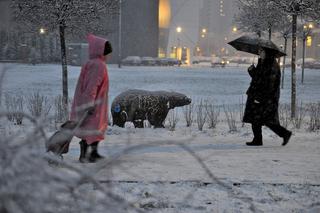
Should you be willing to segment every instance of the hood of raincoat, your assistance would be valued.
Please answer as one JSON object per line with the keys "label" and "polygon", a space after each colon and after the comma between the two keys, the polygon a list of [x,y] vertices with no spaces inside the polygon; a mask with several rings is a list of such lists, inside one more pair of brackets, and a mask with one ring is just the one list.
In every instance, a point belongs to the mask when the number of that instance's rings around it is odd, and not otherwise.
{"label": "hood of raincoat", "polygon": [[87,40],[89,44],[89,58],[91,59],[100,58],[104,56],[104,52],[105,44],[107,41],[106,39],[96,36],[92,34],[90,34],[87,36]]}

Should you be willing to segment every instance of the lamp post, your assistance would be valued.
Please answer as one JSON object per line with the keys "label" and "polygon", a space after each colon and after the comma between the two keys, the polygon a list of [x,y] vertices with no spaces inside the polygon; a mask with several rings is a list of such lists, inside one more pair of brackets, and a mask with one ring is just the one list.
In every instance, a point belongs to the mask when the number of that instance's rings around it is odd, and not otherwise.
{"label": "lamp post", "polygon": [[[206,38],[207,36],[206,37],[207,33],[207,29],[205,28],[204,27],[201,31],[201,38],[205,41],[201,42],[205,45],[204,51],[205,49],[205,55],[208,55],[208,45],[209,47],[208,42],[208,38]],[[204,40],[205,39],[207,40]]]}
{"label": "lamp post", "polygon": [[176,58],[180,60],[181,60],[181,55],[180,50],[181,52],[180,43],[180,35],[179,35],[182,31],[182,29],[179,25],[176,29],[177,35],[178,33],[178,39],[177,37],[178,44],[176,50]]}
{"label": "lamp post", "polygon": [[43,51],[44,47],[44,38],[43,38],[46,32],[46,31],[45,29],[41,27],[39,30],[40,38],[40,48],[41,58],[41,62],[44,62],[44,49]]}
{"label": "lamp post", "polygon": [[121,68],[121,64],[122,50],[122,42],[121,38],[122,39],[121,35],[122,29],[122,0],[119,0],[119,22],[118,43],[119,52],[118,59],[118,68]]}
{"label": "lamp post", "polygon": [[313,24],[308,24],[310,25],[304,25],[303,28],[303,33],[302,37],[303,41],[303,46],[302,63],[302,69],[301,84],[305,83],[304,82],[304,71],[305,57],[306,47],[305,49],[306,44],[306,40],[309,35],[310,35],[311,31],[313,28]]}

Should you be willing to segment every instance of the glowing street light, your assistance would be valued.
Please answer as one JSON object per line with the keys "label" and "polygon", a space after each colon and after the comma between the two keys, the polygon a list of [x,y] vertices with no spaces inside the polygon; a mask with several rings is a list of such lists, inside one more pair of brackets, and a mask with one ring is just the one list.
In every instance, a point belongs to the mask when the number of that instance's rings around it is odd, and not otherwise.
{"label": "glowing street light", "polygon": [[177,33],[181,33],[182,32],[182,28],[180,26],[176,28]]}
{"label": "glowing street light", "polygon": [[40,34],[45,34],[46,32],[47,31],[43,28],[40,28],[39,31]]}
{"label": "glowing street light", "polygon": [[207,31],[207,29],[203,28],[202,31],[202,33],[206,33]]}
{"label": "glowing street light", "polygon": [[302,62],[302,71],[301,82],[303,85],[304,81],[304,71],[305,57],[305,53],[306,49],[305,46],[310,47],[312,46],[312,39],[311,34],[310,36],[313,26],[312,22],[307,25],[304,25],[303,28],[303,45]]}
{"label": "glowing street light", "polygon": [[235,32],[237,32],[238,28],[237,30],[237,27],[233,27],[232,31]]}
{"label": "glowing street light", "polygon": [[205,38],[205,34],[202,34],[201,37],[204,38]]}

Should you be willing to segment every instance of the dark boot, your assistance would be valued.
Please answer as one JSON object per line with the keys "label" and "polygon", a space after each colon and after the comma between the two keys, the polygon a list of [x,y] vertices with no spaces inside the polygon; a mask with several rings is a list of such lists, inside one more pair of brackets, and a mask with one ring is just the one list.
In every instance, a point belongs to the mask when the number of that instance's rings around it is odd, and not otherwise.
{"label": "dark boot", "polygon": [[90,145],[92,150],[89,157],[89,162],[93,163],[104,158],[104,157],[99,154],[98,151],[98,142],[95,142]]}
{"label": "dark boot", "polygon": [[254,136],[253,141],[251,142],[247,142],[246,145],[249,146],[261,146],[263,145],[262,138],[262,126],[258,124],[252,124],[252,129]]}
{"label": "dark boot", "polygon": [[246,145],[249,146],[262,146],[263,144],[262,140],[253,139],[253,141],[251,142],[247,142]]}
{"label": "dark boot", "polygon": [[82,140],[79,142],[80,146],[80,154],[79,161],[82,163],[88,162],[87,161],[86,157],[87,153],[88,145],[85,140]]}
{"label": "dark boot", "polygon": [[286,135],[283,137],[283,141],[282,146],[285,146],[289,141],[292,135],[292,132],[290,131],[288,131]]}

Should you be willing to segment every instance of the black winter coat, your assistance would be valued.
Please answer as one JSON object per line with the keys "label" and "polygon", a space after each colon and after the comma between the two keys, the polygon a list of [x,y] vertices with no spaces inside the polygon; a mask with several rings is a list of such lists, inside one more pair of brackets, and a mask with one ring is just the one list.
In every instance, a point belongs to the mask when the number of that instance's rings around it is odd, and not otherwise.
{"label": "black winter coat", "polygon": [[278,109],[280,94],[280,80],[281,76],[279,64],[273,59],[268,58],[263,61],[260,58],[256,67],[251,70],[247,69],[252,79],[249,87],[247,91],[247,99],[246,106],[244,114],[243,122],[248,123],[253,123],[262,125],[271,124],[279,124],[279,118]]}

